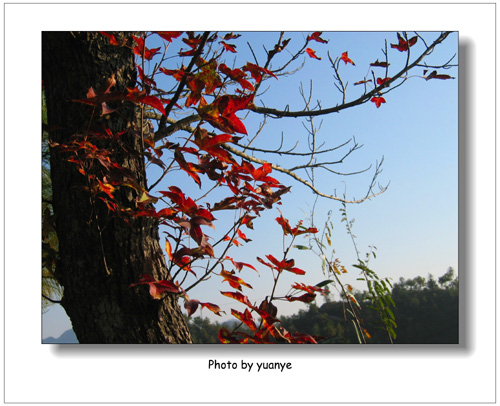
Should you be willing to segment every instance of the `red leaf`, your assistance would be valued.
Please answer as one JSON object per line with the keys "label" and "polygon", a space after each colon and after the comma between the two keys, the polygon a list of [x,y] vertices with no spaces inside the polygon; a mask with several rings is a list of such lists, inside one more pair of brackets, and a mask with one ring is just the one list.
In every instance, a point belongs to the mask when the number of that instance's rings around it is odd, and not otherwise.
{"label": "red leaf", "polygon": [[198,206],[190,197],[186,198],[182,191],[178,187],[174,186],[169,186],[169,192],[164,191],[160,191],[161,194],[170,198],[173,203],[177,205],[182,212],[190,216],[195,215],[199,208]]}
{"label": "red leaf", "polygon": [[[266,255],[266,258],[270,260],[273,265],[274,268],[279,272],[286,270],[293,273],[300,275],[304,275],[306,272],[301,269],[294,267],[295,263],[294,259],[293,259],[278,261],[273,255],[269,254],[270,255]],[[260,262],[264,263],[264,264],[270,266],[261,260]]]}
{"label": "red leaf", "polygon": [[98,182],[100,186],[100,189],[105,193],[112,199],[114,198],[113,193],[115,189],[116,188],[111,185],[110,184],[101,182],[102,181],[98,179]]}
{"label": "red leaf", "polygon": [[152,87],[156,87],[157,86],[155,81],[145,75],[143,69],[139,66],[137,66],[137,67],[139,74],[139,79],[144,82],[144,84]]}
{"label": "red leaf", "polygon": [[109,34],[103,31],[98,31],[103,35],[104,35],[109,38],[110,44],[112,45],[119,46],[122,44],[118,42],[113,34]]}
{"label": "red leaf", "polygon": [[295,236],[296,236],[307,233],[316,233],[318,232],[317,228],[315,228],[311,227],[306,229],[305,227],[301,226],[303,221],[299,221],[298,225],[296,227],[292,228],[291,227],[288,220],[281,215],[281,216],[276,218],[275,220],[281,225],[283,229],[284,235],[288,235],[289,234]]}
{"label": "red leaf", "polygon": [[[264,163],[261,167],[255,170],[250,173],[253,178],[257,181],[265,181],[268,179],[267,175],[272,172],[272,168],[270,163]],[[273,179],[273,184],[275,180],[276,179]]]}
{"label": "red leaf", "polygon": [[257,269],[253,266],[249,264],[242,262],[238,262],[234,261],[231,257],[227,256],[226,255],[225,259],[229,259],[238,271],[241,271],[243,267],[244,266],[248,267],[254,270],[258,273]]}
{"label": "red leaf", "polygon": [[[280,320],[276,318],[275,318],[277,310],[276,307],[265,299],[266,300],[260,304],[259,308],[254,309],[261,317],[263,321],[263,324],[265,328],[269,328],[270,326],[276,322],[280,322]],[[264,302],[266,302],[267,304],[266,307],[263,307]]]}
{"label": "red leaf", "polygon": [[408,51],[411,46],[415,45],[416,41],[417,42],[418,38],[419,37],[415,36],[411,38],[407,41],[398,33],[397,34],[398,40],[398,44],[391,44],[391,48],[394,48],[401,52]]}
{"label": "red leaf", "polygon": [[314,58],[320,60],[321,60],[321,57],[316,56],[315,51],[310,48],[308,48],[305,50],[308,55],[312,58]]}
{"label": "red leaf", "polygon": [[221,115],[228,115],[247,108],[253,103],[254,95],[250,94],[245,96],[225,95],[217,99],[217,105]]}
{"label": "red leaf", "polygon": [[258,82],[256,83],[260,83],[262,76],[264,73],[274,77],[277,79],[276,75],[275,75],[269,70],[261,67],[255,64],[253,64],[249,62],[248,61],[246,65],[242,67],[242,70],[250,72],[251,76]]}
{"label": "red leaf", "polygon": [[247,238],[245,234],[239,229],[237,231],[239,238],[241,238],[243,241],[248,242],[252,241],[252,240]]}
{"label": "red leaf", "polygon": [[195,313],[199,305],[199,302],[200,301],[192,299],[194,300],[186,300],[184,303],[184,307],[187,311],[189,317],[190,316]]}
{"label": "red leaf", "polygon": [[132,37],[137,44],[137,46],[133,48],[134,55],[135,54],[141,57],[142,57],[144,52],[144,57],[146,60],[150,60],[159,52],[160,48],[148,49],[150,48],[145,47],[143,38],[139,37],[132,36]]}
{"label": "red leaf", "polygon": [[176,210],[169,208],[164,208],[157,213],[158,215],[158,217],[172,218],[177,214],[177,210]]}
{"label": "red leaf", "polygon": [[290,339],[292,343],[298,343],[305,344],[303,343],[317,344],[316,340],[313,336],[306,334],[299,333],[295,333],[291,334],[289,332],[286,336],[286,338]]}
{"label": "red leaf", "polygon": [[300,301],[306,303],[311,303],[316,298],[316,294],[312,293],[306,293],[300,296],[296,297],[294,297],[286,296],[285,298],[290,302],[296,301]]}
{"label": "red leaf", "polygon": [[286,219],[282,216],[280,216],[275,219],[282,227],[285,236],[286,235],[293,234],[293,232],[288,220],[289,219]]}
{"label": "red leaf", "polygon": [[354,85],[358,85],[363,84],[370,82],[372,82],[372,80],[370,79],[366,80],[362,80],[354,83]]}
{"label": "red leaf", "polygon": [[220,312],[221,313],[226,313],[221,310],[219,306],[208,302],[201,302],[195,299],[191,299],[193,300],[188,300],[184,302],[184,306],[185,308],[188,312],[188,316],[191,316],[197,309],[199,304],[203,307],[208,309],[214,313],[219,316],[221,316]]}
{"label": "red leaf", "polygon": [[272,317],[276,317],[278,309],[277,308],[272,302],[267,300],[267,296],[261,303],[259,306],[259,310],[265,311],[266,312]]}
{"label": "red leaf", "polygon": [[309,293],[319,292],[321,293],[325,293],[325,290],[320,288],[321,287],[315,286],[307,285],[303,283],[296,283],[292,285],[292,288],[297,290],[301,290],[305,291]]}
{"label": "red leaf", "polygon": [[179,37],[182,33],[183,32],[173,31],[159,31],[155,33],[159,34],[158,35],[169,42],[172,42],[172,39],[175,38]]}
{"label": "red leaf", "polygon": [[382,85],[383,85],[388,81],[392,79],[389,77],[387,77],[383,79],[381,78],[377,78],[377,85],[381,86]]}
{"label": "red leaf", "polygon": [[192,48],[196,48],[201,42],[201,37],[202,36],[198,35],[195,36],[193,32],[187,32],[188,36],[188,38],[183,38],[182,41]]}
{"label": "red leaf", "polygon": [[193,56],[196,52],[196,48],[192,48],[191,50],[187,51],[181,51],[179,52],[179,56],[183,57],[188,56]]}
{"label": "red leaf", "polygon": [[252,220],[256,218],[255,216],[245,215],[241,223],[241,224],[246,226],[248,228],[253,230],[253,222]]}
{"label": "red leaf", "polygon": [[307,37],[307,41],[313,40],[322,43],[327,43],[328,41],[321,38],[320,35],[323,33],[321,32],[314,32],[314,33],[310,35]]}
{"label": "red leaf", "polygon": [[229,33],[225,35],[224,35],[223,39],[226,40],[236,39],[240,37],[242,35],[240,34],[233,34],[233,32]]}
{"label": "red leaf", "polygon": [[194,164],[186,161],[183,155],[179,150],[180,149],[176,149],[174,153],[174,157],[177,162],[182,170],[184,170],[189,176],[193,178],[200,188],[201,188],[201,181],[199,177],[196,172],[200,172],[200,169]]}
{"label": "red leaf", "polygon": [[193,142],[197,145],[199,149],[207,152],[207,153],[223,162],[230,163],[234,161],[231,155],[227,150],[223,149],[221,145],[227,142],[233,142],[233,137],[228,134],[222,134],[215,136],[209,135],[207,130],[197,127],[194,134],[194,138]]}
{"label": "red leaf", "polygon": [[451,75],[441,74],[437,74],[437,72],[435,69],[434,71],[429,74],[429,75],[423,77],[427,80],[434,79],[439,79],[443,80],[450,79],[454,79],[454,77],[449,76]]}
{"label": "red leaf", "polygon": [[186,75],[186,71],[183,69],[172,70],[161,67],[158,69],[163,73],[170,76],[174,77],[175,79],[179,81]]}
{"label": "red leaf", "polygon": [[346,51],[347,52],[343,52],[341,56],[341,60],[345,62],[345,64],[349,63],[355,66],[355,64],[348,56],[348,52]]}
{"label": "red leaf", "polygon": [[253,101],[254,94],[244,96],[226,95],[216,99],[211,105],[203,105],[200,102],[200,107],[198,108],[198,112],[203,119],[222,131],[230,133],[239,132],[237,133],[247,134],[246,128],[238,117],[233,113],[248,108]]}
{"label": "red leaf", "polygon": [[144,284],[149,284],[149,291],[151,295],[154,299],[158,300],[163,298],[167,292],[174,293],[180,293],[179,289],[177,285],[171,281],[165,280],[161,280],[157,281],[149,275],[142,275],[142,276],[138,283],[132,284],[131,283],[130,287],[139,285]]}
{"label": "red leaf", "polygon": [[142,103],[148,105],[158,110],[163,114],[166,114],[163,104],[160,99],[154,96],[147,95],[140,99],[141,104]]}
{"label": "red leaf", "polygon": [[277,180],[271,177],[267,176],[268,174],[272,172],[272,168],[270,163],[263,164],[260,168],[256,169],[248,162],[242,160],[241,166],[234,164],[233,167],[239,171],[250,174],[255,181],[258,181],[275,184],[280,184]]}
{"label": "red leaf", "polygon": [[379,62],[377,58],[377,61],[373,63],[370,63],[370,66],[377,67],[383,67],[385,68],[389,66],[390,64],[386,62]]}
{"label": "red leaf", "polygon": [[179,268],[183,270],[192,273],[196,277],[196,273],[191,269],[190,265],[192,261],[189,257],[186,256],[179,259],[178,260],[175,256],[173,259],[174,264],[178,266]]}
{"label": "red leaf", "polygon": [[219,341],[224,344],[239,344],[241,341],[233,337],[229,331],[225,328],[221,328],[218,334]]}
{"label": "red leaf", "polygon": [[225,50],[230,52],[234,53],[238,52],[236,50],[236,46],[231,44],[228,44],[223,41],[220,41],[220,43],[224,46]]}
{"label": "red leaf", "polygon": [[246,305],[251,308],[255,308],[254,307],[250,302],[247,296],[244,295],[238,292],[221,292],[222,295],[232,298]]}
{"label": "red leaf", "polygon": [[122,92],[111,92],[111,88],[116,85],[115,74],[113,74],[95,91],[92,86],[89,88],[86,95],[87,99],[72,100],[73,102],[77,102],[86,104],[97,107],[101,107],[102,111],[101,115],[109,114],[115,111],[114,109],[110,109],[106,103],[110,101],[120,101],[126,98],[125,94]]}
{"label": "red leaf", "polygon": [[242,87],[244,89],[251,90],[249,91],[254,91],[254,88],[252,84],[245,79],[246,75],[241,69],[236,69],[232,70],[228,68],[225,64],[221,64],[218,69],[224,74],[229,77],[233,80],[237,81]]}
{"label": "red leaf", "polygon": [[379,108],[382,103],[386,103],[385,99],[382,97],[372,97],[371,101],[375,103],[377,108]]}
{"label": "red leaf", "polygon": [[222,270],[220,274],[224,279],[224,281],[229,282],[230,286],[236,289],[241,291],[242,290],[241,285],[245,286],[253,290],[252,286],[243,281],[242,279],[236,276],[232,273],[224,270]]}
{"label": "red leaf", "polygon": [[164,107],[160,99],[154,96],[147,95],[145,91],[137,88],[127,88],[127,94],[125,99],[131,101],[135,103],[142,103],[150,106],[158,110],[163,114],[166,114]]}
{"label": "red leaf", "polygon": [[245,309],[244,313],[242,313],[233,309],[231,309],[231,314],[241,321],[246,325],[253,331],[257,331],[257,327],[249,310]]}
{"label": "red leaf", "polygon": [[219,306],[208,302],[200,302],[200,305],[203,307],[208,309],[214,313],[219,316],[221,316],[220,312],[221,313],[225,313],[225,312],[221,310]]}

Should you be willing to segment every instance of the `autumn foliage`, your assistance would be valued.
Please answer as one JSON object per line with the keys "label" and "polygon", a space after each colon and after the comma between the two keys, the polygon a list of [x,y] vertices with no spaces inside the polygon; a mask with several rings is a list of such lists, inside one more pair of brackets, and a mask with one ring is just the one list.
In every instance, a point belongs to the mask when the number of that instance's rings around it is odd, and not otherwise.
{"label": "autumn foliage", "polygon": [[[148,289],[152,300],[162,300],[167,295],[176,295],[189,316],[203,308],[220,316],[224,311],[216,304],[188,296],[192,288],[212,277],[220,278],[223,288],[221,295],[232,300],[244,309],[231,308],[231,313],[245,329],[221,330],[218,337],[222,343],[317,343],[322,339],[305,333],[290,332],[280,327],[277,303],[281,301],[310,303],[325,292],[330,280],[308,285],[297,279],[286,295],[280,296],[276,293],[281,274],[289,273],[299,278],[310,270],[290,256],[290,250],[296,238],[319,233],[315,227],[304,227],[301,221],[293,225],[282,213],[275,220],[288,246],[281,255],[269,252],[256,257],[256,264],[241,262],[229,255],[230,248],[245,245],[251,240],[246,235],[263,211],[281,206],[281,197],[291,190],[274,176],[272,163],[251,161],[232,152],[231,145],[236,145],[248,132],[242,117],[257,109],[254,103],[257,90],[264,79],[279,80],[278,73],[249,61],[241,66],[229,66],[222,62],[221,55],[238,53],[238,47],[232,42],[240,35],[231,33],[219,38],[217,34],[163,31],[123,39],[112,33],[102,32],[111,46],[129,47],[137,59],[137,84],[124,90],[116,90],[114,74],[98,87],[89,87],[86,98],[72,100],[89,106],[90,114],[103,117],[120,113],[120,106],[125,103],[133,103],[142,109],[141,123],[132,125],[129,131],[141,139],[146,162],[159,168],[163,177],[175,169],[182,172],[199,189],[208,190],[214,188],[220,191],[216,200],[203,202],[190,196],[186,191],[193,189],[160,183],[154,192],[139,186],[132,171],[116,162],[109,150],[101,147],[100,140],[113,141],[120,149],[122,133],[113,133],[103,123],[101,131],[92,131],[64,145],[52,145],[68,154],[68,159],[87,180],[95,204],[104,204],[112,215],[125,221],[133,217],[146,216],[156,218],[164,231],[168,278],[159,281],[146,274],[130,285],[130,289]],[[168,121],[172,112],[188,111],[197,116],[197,123],[186,132],[183,142],[158,135],[176,123]],[[252,285],[245,281],[245,274],[260,271],[270,272],[273,283],[265,300],[252,300]],[[369,99],[377,108],[391,101],[383,96],[385,89],[391,85],[391,78],[381,74],[378,78],[360,77],[356,85],[373,85],[374,92]],[[323,48],[327,42],[320,31],[308,35],[301,52],[318,62],[325,56]],[[234,222],[217,239],[212,235],[219,212],[234,212]],[[407,53],[417,42],[417,37],[408,38],[397,33],[397,42],[390,47]],[[135,207],[125,206],[115,196],[125,190],[135,195]],[[347,69],[356,66],[347,50],[336,57]],[[285,49],[289,40],[282,40],[269,53],[269,58]],[[158,126],[148,133],[144,130],[146,117],[158,121]],[[369,65],[381,71],[388,68],[390,62],[377,60]],[[166,54],[183,61],[177,66],[166,66]],[[425,79],[452,79],[433,70]],[[174,90],[169,93],[157,85],[164,78]],[[214,50],[210,59],[203,59],[203,51],[207,46]],[[172,43],[182,44],[176,54],[169,55]],[[148,62],[160,57],[162,63],[154,66]]]}

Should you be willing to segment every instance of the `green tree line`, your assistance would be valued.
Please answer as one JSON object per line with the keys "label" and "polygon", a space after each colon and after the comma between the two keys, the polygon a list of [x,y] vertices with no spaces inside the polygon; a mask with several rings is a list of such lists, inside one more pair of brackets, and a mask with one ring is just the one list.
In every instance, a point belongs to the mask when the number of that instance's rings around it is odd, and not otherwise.
{"label": "green tree line", "polygon": [[[393,285],[392,296],[395,303],[394,313],[397,326],[395,344],[459,344],[459,284],[453,268],[449,268],[446,273],[437,279],[431,274],[426,278],[420,276],[410,279],[401,278]],[[344,318],[345,302],[331,300],[328,296],[325,303],[320,306],[313,302],[295,315],[279,317],[282,326],[289,331],[308,331],[312,334],[322,338],[321,343],[355,344],[359,342],[352,322]],[[372,307],[367,292],[359,292],[356,296],[361,306],[361,316],[364,326],[370,335],[368,343],[377,344],[389,343],[389,339],[377,313]],[[188,320],[189,327],[195,343],[218,343],[217,335],[222,325],[217,322],[213,323],[207,318],[196,317]]]}

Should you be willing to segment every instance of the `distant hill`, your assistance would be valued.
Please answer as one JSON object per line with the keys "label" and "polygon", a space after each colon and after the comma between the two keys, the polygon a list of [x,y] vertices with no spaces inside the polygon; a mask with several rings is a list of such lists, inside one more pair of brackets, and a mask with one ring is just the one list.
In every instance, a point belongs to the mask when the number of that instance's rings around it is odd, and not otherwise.
{"label": "distant hill", "polygon": [[69,330],[65,331],[59,338],[49,337],[42,339],[42,343],[45,344],[77,344],[79,343],[77,338],[73,330],[69,329]]}

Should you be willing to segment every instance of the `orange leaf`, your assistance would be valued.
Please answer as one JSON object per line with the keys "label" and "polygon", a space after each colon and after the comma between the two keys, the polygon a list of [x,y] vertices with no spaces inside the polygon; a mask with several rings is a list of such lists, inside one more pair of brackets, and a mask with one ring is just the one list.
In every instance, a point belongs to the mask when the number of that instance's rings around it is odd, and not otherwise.
{"label": "orange leaf", "polygon": [[355,64],[348,56],[348,52],[346,51],[347,52],[343,52],[341,56],[341,61],[342,59],[345,63],[345,64],[349,63],[355,66]]}
{"label": "orange leaf", "polygon": [[167,238],[167,241],[166,239],[165,244],[167,255],[170,261],[173,257],[172,252],[172,248],[170,243]]}
{"label": "orange leaf", "polygon": [[305,50],[308,55],[312,58],[314,58],[320,60],[321,60],[321,57],[318,57],[315,52],[315,51],[310,48],[308,48]]}
{"label": "orange leaf", "polygon": [[243,281],[242,279],[236,276],[232,273],[224,270],[222,270],[220,274],[224,279],[224,281],[227,281],[230,285],[232,287],[241,291],[241,285],[245,286],[251,289],[252,289],[252,286]]}
{"label": "orange leaf", "polygon": [[115,189],[113,186],[107,183],[105,183],[101,182],[98,178],[98,182],[100,186],[100,189],[109,196],[109,197],[113,199],[114,198],[113,193]]}
{"label": "orange leaf", "polygon": [[382,103],[386,103],[385,99],[382,97],[372,97],[371,101],[375,103],[377,108],[379,108]]}
{"label": "orange leaf", "polygon": [[115,46],[119,46],[122,45],[118,42],[113,34],[109,34],[103,31],[100,31],[101,34],[104,35],[109,38],[110,44]]}

